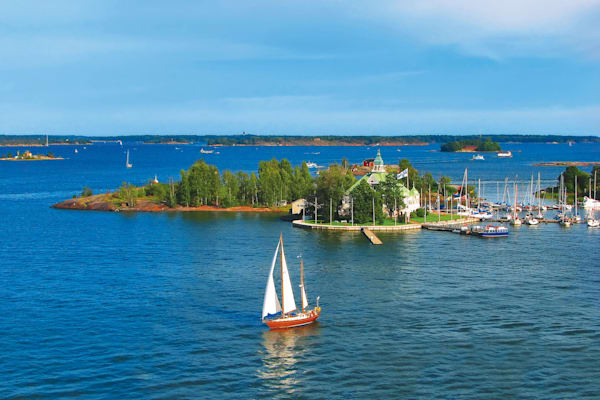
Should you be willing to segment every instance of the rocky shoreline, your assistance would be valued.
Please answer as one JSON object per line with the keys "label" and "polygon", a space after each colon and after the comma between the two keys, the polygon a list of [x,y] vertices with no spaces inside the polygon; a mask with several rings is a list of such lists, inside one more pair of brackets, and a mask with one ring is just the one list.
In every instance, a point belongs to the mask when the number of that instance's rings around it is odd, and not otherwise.
{"label": "rocky shoreline", "polygon": [[171,208],[164,204],[159,204],[151,200],[145,199],[138,199],[135,206],[129,206],[128,204],[120,202],[113,194],[101,194],[87,197],[79,197],[62,201],[51,206],[52,208],[59,209],[90,211],[131,212],[274,212],[279,213],[287,211],[281,209],[262,207],[256,207],[242,206],[225,208],[221,208],[213,206],[185,207],[179,206]]}

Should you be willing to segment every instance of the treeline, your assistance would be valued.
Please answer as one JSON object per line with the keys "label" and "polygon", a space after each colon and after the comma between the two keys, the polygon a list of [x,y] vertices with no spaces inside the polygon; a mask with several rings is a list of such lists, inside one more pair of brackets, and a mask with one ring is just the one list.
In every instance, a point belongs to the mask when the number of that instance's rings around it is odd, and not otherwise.
{"label": "treeline", "polygon": [[[171,178],[168,183],[150,183],[140,188],[124,182],[118,193],[120,200],[131,206],[135,206],[139,197],[152,197],[157,201],[171,207],[191,207],[204,206],[231,207],[235,206],[270,207],[282,206],[300,198],[308,199],[311,205],[306,211],[312,216],[316,200],[320,219],[329,219],[329,206],[335,219],[339,219],[338,208],[346,192],[356,181],[347,161],[343,159],[340,164],[333,164],[313,178],[305,162],[300,166],[293,167],[287,159],[259,162],[257,173],[235,172],[228,170],[220,171],[216,166],[207,164],[204,160],[199,160],[188,169],[180,171],[180,181]],[[402,208],[402,201],[398,183],[406,184],[404,179],[398,180],[393,172],[384,183],[376,186],[375,191],[365,182],[357,187],[351,194],[354,200],[357,221],[369,217],[373,199],[379,208],[387,198],[393,206],[393,199],[397,199],[398,208]],[[425,192],[430,190],[434,194],[438,188],[443,192],[444,186],[449,193],[455,190],[449,186],[450,178],[442,177],[436,181],[430,173],[419,174],[406,158],[399,162],[400,170],[409,169],[409,186]],[[85,187],[82,196],[88,196],[93,193]],[[379,220],[383,216],[377,208],[375,217]]]}
{"label": "treeline", "polygon": [[316,136],[258,135],[226,135],[222,136],[203,136],[208,145],[260,145],[264,144],[279,145],[300,145],[315,144],[315,139],[325,144],[330,143],[358,145],[393,144],[441,143],[453,142],[465,140],[471,140],[499,142],[510,142],[539,143],[552,142],[565,143],[570,141],[577,142],[600,142],[600,136],[569,136],[547,135],[415,135],[403,136],[399,135],[391,136],[352,136],[334,135]]}
{"label": "treeline", "polygon": [[285,159],[279,161],[275,159],[269,161],[261,161],[258,170],[258,175],[253,172],[249,174],[243,171],[233,172],[229,170],[225,170],[221,173],[216,166],[207,164],[204,160],[197,161],[187,170],[180,171],[180,181],[176,182],[172,180],[167,184],[157,184],[151,183],[144,187],[144,192],[140,195],[154,196],[164,203],[171,207],[179,206],[192,207],[207,205],[221,207],[246,206],[266,206],[273,207],[293,201],[306,195],[313,189],[313,179],[305,162],[300,166],[292,167],[289,161]]}
{"label": "treeline", "polygon": [[[313,136],[261,135],[127,135],[105,136],[59,135],[49,135],[49,143],[63,143],[88,144],[93,140],[99,140],[149,143],[153,144],[170,143],[198,143],[212,145],[308,145],[319,141],[323,144],[373,145],[378,144],[398,144],[443,143],[472,140],[500,142],[544,143],[549,142],[565,143],[570,141],[574,142],[595,143],[600,142],[600,137],[596,136],[527,135],[418,135],[368,136],[326,135]],[[34,145],[45,144],[46,135],[0,135],[0,145]]]}
{"label": "treeline", "polygon": [[459,151],[465,148],[465,147],[474,146],[476,151],[484,152],[489,151],[501,151],[501,147],[498,143],[493,141],[489,138],[484,140],[480,139],[466,139],[445,143],[441,145],[441,152],[454,152]]}
{"label": "treeline", "polygon": [[[0,135],[0,145],[46,145],[46,135]],[[62,144],[66,143],[75,144],[87,144],[91,143],[90,138],[82,136],[71,136],[59,135],[57,136],[48,136],[48,142],[50,145],[55,144]]]}

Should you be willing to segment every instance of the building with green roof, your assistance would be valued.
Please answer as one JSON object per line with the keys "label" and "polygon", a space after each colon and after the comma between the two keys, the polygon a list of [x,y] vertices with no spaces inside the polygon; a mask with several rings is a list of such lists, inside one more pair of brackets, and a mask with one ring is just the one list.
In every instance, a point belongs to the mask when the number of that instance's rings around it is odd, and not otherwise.
{"label": "building with green roof", "polygon": [[[358,180],[349,188],[345,192],[339,212],[340,215],[347,215],[350,213],[351,203],[351,193],[364,180],[374,189],[379,184],[387,180],[388,178],[388,174],[385,169],[385,165],[379,149],[378,149],[376,158],[374,160],[372,170]],[[401,179],[397,179],[396,184],[401,195],[401,197],[405,205],[404,209],[398,211],[403,214],[408,214],[420,208],[420,194],[415,188],[409,189],[403,184]],[[384,203],[384,212],[390,214],[388,208]]]}

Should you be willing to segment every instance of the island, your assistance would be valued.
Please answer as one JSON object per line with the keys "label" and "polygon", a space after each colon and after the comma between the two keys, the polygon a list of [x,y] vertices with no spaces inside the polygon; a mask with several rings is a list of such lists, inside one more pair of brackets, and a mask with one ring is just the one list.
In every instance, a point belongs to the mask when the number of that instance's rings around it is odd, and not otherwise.
{"label": "island", "polygon": [[595,166],[600,165],[600,161],[592,162],[569,161],[568,161],[554,161],[550,162],[543,162],[531,164],[534,166],[553,166],[551,167],[558,166]]}
{"label": "island", "polygon": [[1,161],[34,161],[55,160],[61,160],[65,159],[61,157],[56,157],[53,153],[49,152],[45,155],[39,154],[33,154],[29,151],[24,151],[23,153],[17,152],[17,154],[13,156],[11,153],[7,153],[0,158]]}
{"label": "island", "polygon": [[466,139],[449,142],[441,145],[441,151],[444,152],[498,152],[502,150],[498,142],[493,141],[489,138],[484,140],[480,139]]}
{"label": "island", "polygon": [[[302,219],[305,227],[328,227],[351,226],[351,230],[360,226],[383,227],[387,230],[420,229],[423,223],[457,221],[459,217],[444,213],[451,205],[451,195],[463,190],[450,185],[450,178],[445,177],[435,180],[430,172],[419,173],[407,159],[401,159],[395,164],[385,165],[378,148],[376,156],[361,166],[352,165],[345,159],[333,164],[313,175],[305,162],[294,167],[287,159],[260,161],[256,172],[247,173],[243,171],[233,172],[229,170],[220,171],[216,166],[208,164],[203,160],[196,161],[189,169],[180,171],[180,179],[176,182],[172,177],[166,182],[159,182],[157,178],[149,179],[146,184],[136,186],[124,181],[119,189],[95,195],[90,188],[84,187],[81,193],[51,206],[58,209],[120,212],[260,212],[289,213],[280,218],[291,221]],[[439,204],[439,211],[435,214],[425,211],[422,205],[426,203]],[[473,188],[469,186],[469,192],[473,193]]]}

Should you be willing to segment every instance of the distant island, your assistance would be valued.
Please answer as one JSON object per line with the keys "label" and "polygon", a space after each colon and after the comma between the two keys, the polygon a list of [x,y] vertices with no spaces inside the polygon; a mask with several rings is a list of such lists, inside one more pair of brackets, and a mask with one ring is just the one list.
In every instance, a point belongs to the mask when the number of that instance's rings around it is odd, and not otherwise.
{"label": "distant island", "polygon": [[0,158],[1,161],[32,161],[53,160],[63,160],[63,158],[54,156],[54,153],[49,152],[45,155],[37,154],[33,154],[29,151],[26,151],[22,153],[17,152],[17,154],[13,156],[11,153],[6,154],[1,157]]}
{"label": "distant island", "polygon": [[92,138],[88,138],[80,136],[71,136],[57,135],[53,136],[41,135],[0,135],[0,146],[12,147],[23,146],[36,146],[59,145],[86,145],[92,143]]}
{"label": "distant island", "polygon": [[543,162],[531,164],[534,166],[596,166],[600,165],[600,161],[592,162],[570,161],[554,161],[550,162]]}
{"label": "distant island", "polygon": [[502,150],[498,142],[492,141],[489,137],[485,140],[477,139],[467,139],[461,140],[445,143],[441,145],[441,151],[444,152],[498,152]]}
{"label": "distant island", "polygon": [[148,144],[165,144],[176,145],[197,143],[212,146],[387,146],[426,145],[432,143],[448,143],[468,141],[479,141],[531,143],[600,143],[600,137],[596,136],[523,135],[396,135],[392,136],[370,135],[355,136],[347,135],[264,135],[240,134],[238,135],[129,135],[107,136],[55,135],[51,136],[41,135],[0,135],[0,146],[44,146],[47,139],[49,145],[85,145],[110,142],[114,143],[133,142]]}

